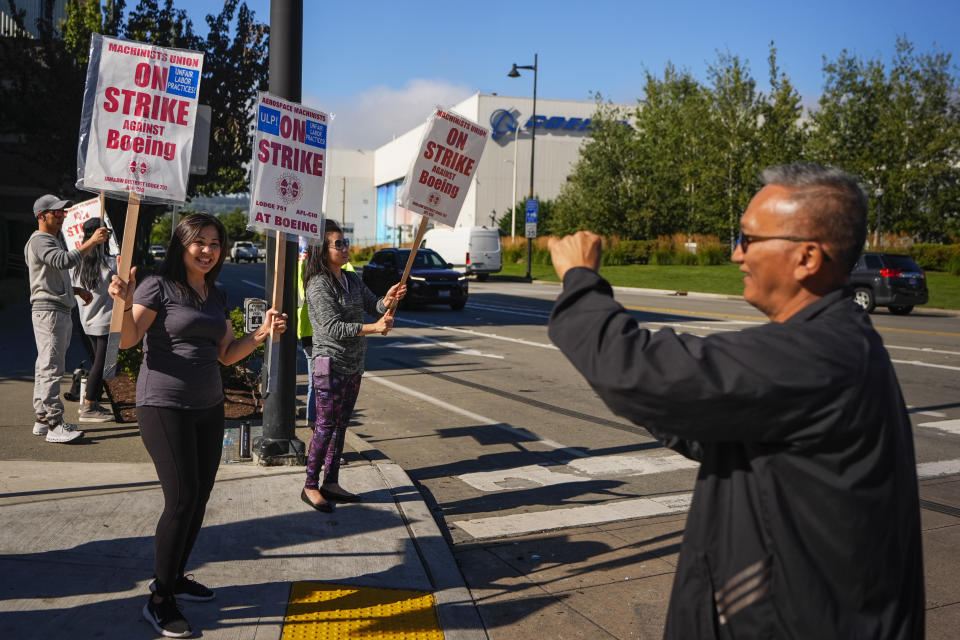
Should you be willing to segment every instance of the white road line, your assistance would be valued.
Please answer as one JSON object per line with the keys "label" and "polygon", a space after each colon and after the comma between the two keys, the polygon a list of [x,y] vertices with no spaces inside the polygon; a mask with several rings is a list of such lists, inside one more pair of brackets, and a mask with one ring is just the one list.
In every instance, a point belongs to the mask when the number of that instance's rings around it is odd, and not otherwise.
{"label": "white road line", "polygon": [[463,333],[480,337],[488,338],[516,343],[542,348],[558,350],[556,346],[548,343],[542,343],[492,334],[471,330],[414,320],[404,316],[398,316],[397,321],[438,329]]}
{"label": "white road line", "polygon": [[686,512],[689,508],[692,498],[692,493],[633,499],[595,505],[575,507],[457,521],[452,523],[465,531],[475,539],[484,539],[527,534],[531,533],[613,522],[629,519],[651,517]]}
{"label": "white road line", "polygon": [[927,363],[914,360],[910,361],[891,359],[891,362],[901,364],[911,365],[949,370],[960,371],[960,366],[938,365],[940,364]]}
{"label": "white road line", "polygon": [[523,489],[576,482],[591,481],[597,476],[630,476],[660,474],[678,470],[699,467],[699,463],[673,453],[660,453],[641,456],[632,456],[620,455],[584,457],[565,464],[547,466],[539,465],[530,465],[514,468],[462,474],[455,477],[480,491],[489,492]]}
{"label": "white road line", "polygon": [[387,347],[417,349],[438,347],[458,352],[467,355],[498,359],[504,359],[504,355],[490,354],[484,353],[477,350],[463,347],[454,343],[444,342],[430,338],[424,337],[418,337],[416,342],[394,342],[387,345]]}
{"label": "white road line", "polygon": [[576,457],[584,457],[588,454],[578,449],[574,449],[548,439],[539,439],[533,434],[525,430],[516,428],[506,424],[466,410],[423,393],[410,389],[386,379],[366,372],[363,377],[387,387],[414,397],[470,419],[481,425],[496,427],[507,432],[521,440],[521,444],[528,442],[541,444],[549,448],[559,450]]}
{"label": "white road line", "polygon": [[470,303],[467,306],[468,309],[475,309],[493,311],[506,314],[541,318],[542,319],[549,319],[550,315],[549,313],[526,311],[518,311],[509,309],[502,307],[495,307]]}
{"label": "white road line", "polygon": [[265,290],[265,285],[255,282],[247,280],[241,280],[241,282],[250,286],[261,289],[261,290]]}
{"label": "white road line", "polygon": [[923,423],[916,425],[919,427],[930,428],[934,428],[954,434],[960,435],[960,419],[953,420],[949,420]]}
{"label": "white road line", "polygon": [[956,474],[960,473],[960,459],[947,460],[922,463],[917,465],[918,479],[923,479]]}
{"label": "white road line", "polygon": [[932,417],[943,418],[947,417],[945,413],[934,411],[921,410],[911,405],[907,405],[908,413],[927,416]]}
{"label": "white road line", "polygon": [[960,355],[960,352],[935,349],[928,347],[911,347],[885,344],[886,349],[895,349],[917,351],[927,353],[931,353],[951,355]]}

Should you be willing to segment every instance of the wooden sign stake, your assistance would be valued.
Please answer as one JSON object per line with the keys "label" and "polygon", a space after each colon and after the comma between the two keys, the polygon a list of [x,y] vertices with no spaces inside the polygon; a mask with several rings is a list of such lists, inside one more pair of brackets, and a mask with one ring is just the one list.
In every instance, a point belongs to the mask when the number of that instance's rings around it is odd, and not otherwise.
{"label": "wooden sign stake", "polygon": [[[140,196],[132,191],[128,193],[128,202],[117,272],[118,277],[125,283],[129,282],[129,278],[138,222],[140,205]],[[113,303],[113,307],[104,366],[103,379],[112,381],[116,376],[118,354],[126,302],[122,297],[115,297]]]}
{"label": "wooden sign stake", "polygon": [[[413,266],[418,249],[426,230],[429,219],[423,215],[410,253],[401,278],[398,284],[402,285],[406,283]],[[395,300],[388,310],[388,314],[395,316],[398,304],[398,301]]]}

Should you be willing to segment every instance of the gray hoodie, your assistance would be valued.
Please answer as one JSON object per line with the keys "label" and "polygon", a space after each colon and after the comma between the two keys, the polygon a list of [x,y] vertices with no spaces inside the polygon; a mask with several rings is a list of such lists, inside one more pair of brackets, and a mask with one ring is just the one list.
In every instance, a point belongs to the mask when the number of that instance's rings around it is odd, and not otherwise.
{"label": "gray hoodie", "polygon": [[38,230],[33,232],[25,246],[24,253],[29,275],[30,299],[33,310],[50,310],[69,313],[76,304],[71,281],[69,269],[78,266],[83,258],[79,250],[67,250],[61,238],[42,231]]}

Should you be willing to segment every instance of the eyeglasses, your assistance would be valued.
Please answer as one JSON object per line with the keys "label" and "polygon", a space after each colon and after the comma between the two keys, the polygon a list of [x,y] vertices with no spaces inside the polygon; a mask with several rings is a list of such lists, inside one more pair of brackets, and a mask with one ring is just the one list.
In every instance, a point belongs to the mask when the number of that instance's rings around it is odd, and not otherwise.
{"label": "eyeglasses", "polygon": [[[821,242],[814,238],[808,238],[793,236],[766,236],[746,234],[741,231],[738,237],[737,243],[741,248],[742,252],[746,253],[750,244],[754,242],[758,242],[768,240],[785,240],[793,242]],[[820,249],[824,257],[827,261],[831,261],[831,256],[825,251],[821,245]]]}
{"label": "eyeglasses", "polygon": [[344,238],[344,239],[334,241],[333,243],[334,247],[338,250],[345,250],[349,248],[350,244],[349,239]]}
{"label": "eyeglasses", "polygon": [[741,231],[738,237],[737,243],[745,254],[748,248],[751,243],[769,240],[785,240],[793,242],[804,242],[817,241],[817,239],[792,236],[767,236],[747,234]]}
{"label": "eyeglasses", "polygon": [[41,215],[51,214],[57,217],[65,217],[66,213],[66,210],[60,209],[58,210],[50,210],[44,211]]}

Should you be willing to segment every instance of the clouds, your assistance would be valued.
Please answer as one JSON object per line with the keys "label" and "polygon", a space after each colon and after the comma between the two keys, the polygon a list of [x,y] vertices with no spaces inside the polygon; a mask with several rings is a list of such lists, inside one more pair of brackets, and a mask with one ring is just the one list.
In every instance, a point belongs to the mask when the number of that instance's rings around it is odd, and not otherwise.
{"label": "clouds", "polygon": [[403,88],[394,88],[382,85],[367,89],[360,93],[339,99],[329,100],[308,91],[304,92],[303,103],[323,110],[333,116],[329,129],[328,148],[374,149],[424,122],[437,105],[449,107],[474,94],[475,90],[467,85],[453,84],[438,80],[422,79],[410,79]]}

